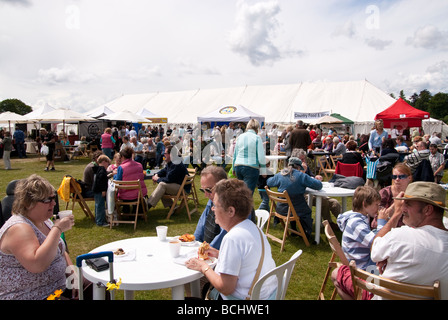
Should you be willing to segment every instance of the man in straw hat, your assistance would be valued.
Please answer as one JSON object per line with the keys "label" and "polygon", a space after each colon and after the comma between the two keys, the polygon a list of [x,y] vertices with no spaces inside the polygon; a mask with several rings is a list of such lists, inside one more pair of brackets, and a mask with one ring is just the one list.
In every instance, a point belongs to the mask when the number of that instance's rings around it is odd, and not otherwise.
{"label": "man in straw hat", "polygon": [[[444,210],[448,210],[446,206],[446,192],[440,185],[430,182],[416,182],[409,184],[405,192],[401,192],[395,199],[395,211],[387,223],[378,233],[372,245],[371,252],[371,257],[378,265],[383,277],[413,284],[432,285],[436,279],[440,281],[442,299],[448,299],[448,232],[443,223]],[[396,228],[399,218],[403,217],[404,226]]]}

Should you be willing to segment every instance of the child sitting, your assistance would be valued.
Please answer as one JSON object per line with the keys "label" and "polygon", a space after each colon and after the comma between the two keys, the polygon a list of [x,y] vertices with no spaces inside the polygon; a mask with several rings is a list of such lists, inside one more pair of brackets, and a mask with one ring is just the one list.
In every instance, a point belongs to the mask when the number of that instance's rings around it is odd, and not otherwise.
{"label": "child sitting", "polygon": [[[343,233],[341,246],[348,261],[354,260],[358,268],[363,269],[375,269],[377,265],[371,260],[370,253],[370,248],[376,234],[386,223],[386,215],[385,210],[378,211],[381,199],[378,191],[372,187],[366,186],[360,186],[355,191],[352,204],[353,210],[340,214],[337,219],[338,226]],[[333,271],[331,276],[337,290],[342,299],[354,299],[353,287],[349,267],[344,265]],[[378,212],[378,227],[374,231],[370,227],[370,219],[373,219]]]}

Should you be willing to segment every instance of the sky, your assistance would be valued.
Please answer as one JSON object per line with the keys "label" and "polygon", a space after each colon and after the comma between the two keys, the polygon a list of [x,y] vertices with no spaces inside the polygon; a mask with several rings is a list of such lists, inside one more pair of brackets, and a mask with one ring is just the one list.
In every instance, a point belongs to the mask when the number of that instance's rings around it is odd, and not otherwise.
{"label": "sky", "polygon": [[339,81],[357,81],[366,79],[381,90],[398,96],[401,89],[408,97],[427,88],[432,94],[448,91],[448,6],[445,0],[384,0],[380,1],[348,0],[245,0],[0,0],[0,100],[16,98],[35,108],[44,104],[86,112],[125,94],[133,94],[247,86],[292,84],[300,82]]}

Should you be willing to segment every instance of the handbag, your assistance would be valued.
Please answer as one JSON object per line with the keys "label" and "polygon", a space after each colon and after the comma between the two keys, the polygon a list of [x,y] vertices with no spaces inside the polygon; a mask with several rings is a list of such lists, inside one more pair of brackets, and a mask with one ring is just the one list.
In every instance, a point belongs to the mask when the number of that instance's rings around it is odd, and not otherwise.
{"label": "handbag", "polygon": [[[245,300],[250,300],[253,288],[258,280],[261,272],[262,264],[263,266],[265,248],[264,247],[264,242],[263,237],[261,231],[257,228],[260,234],[261,241],[262,245],[262,251],[258,267],[252,283]],[[219,297],[219,293],[210,283],[210,286],[205,296],[206,301],[207,300],[217,300]],[[235,297],[231,295],[230,295],[226,297],[230,300],[239,300],[241,299]]]}

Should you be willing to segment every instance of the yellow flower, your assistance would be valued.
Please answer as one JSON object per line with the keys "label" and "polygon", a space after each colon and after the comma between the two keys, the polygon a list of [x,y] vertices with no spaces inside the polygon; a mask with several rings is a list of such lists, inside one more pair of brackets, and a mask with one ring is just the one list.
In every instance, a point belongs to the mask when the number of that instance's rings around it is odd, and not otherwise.
{"label": "yellow flower", "polygon": [[108,282],[106,286],[107,290],[110,291],[114,290],[118,290],[120,286],[122,281],[120,277],[118,282],[116,282],[116,280],[111,281],[113,282]]}
{"label": "yellow flower", "polygon": [[47,297],[47,300],[55,300],[61,296],[63,292],[63,290],[59,289],[55,291],[53,295],[52,293],[51,295]]}

